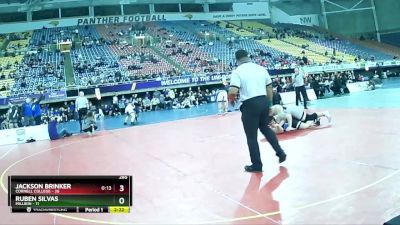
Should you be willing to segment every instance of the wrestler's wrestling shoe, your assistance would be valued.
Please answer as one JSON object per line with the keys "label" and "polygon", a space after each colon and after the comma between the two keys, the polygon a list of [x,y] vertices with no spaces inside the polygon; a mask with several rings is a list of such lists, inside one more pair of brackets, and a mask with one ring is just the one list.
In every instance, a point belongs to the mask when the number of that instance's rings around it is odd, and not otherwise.
{"label": "wrestler's wrestling shoe", "polygon": [[327,118],[329,123],[333,122],[332,121],[332,118],[329,112],[326,112],[324,113],[326,117]]}
{"label": "wrestler's wrestling shoe", "polygon": [[244,167],[245,171],[246,172],[255,173],[259,173],[263,172],[262,169],[263,168],[257,168],[252,165],[248,165]]}
{"label": "wrestler's wrestling shoe", "polygon": [[320,126],[321,124],[319,117],[315,122],[316,127],[317,126]]}

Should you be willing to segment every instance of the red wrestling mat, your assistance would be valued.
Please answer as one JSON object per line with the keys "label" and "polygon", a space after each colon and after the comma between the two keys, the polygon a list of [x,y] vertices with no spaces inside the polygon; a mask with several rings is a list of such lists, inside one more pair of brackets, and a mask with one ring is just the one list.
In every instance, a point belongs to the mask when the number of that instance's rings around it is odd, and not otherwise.
{"label": "red wrestling mat", "polygon": [[[260,146],[264,167],[264,174],[251,174],[243,172],[243,166],[250,162],[245,138],[240,119],[240,114],[236,113],[223,116],[215,116],[102,132],[93,137],[78,136],[54,142],[39,142],[14,146],[0,147],[0,168],[2,187],[0,198],[0,224],[155,224],[214,224],[218,223],[233,224],[380,224],[400,213],[398,189],[400,185],[400,126],[400,110],[336,110],[331,112],[333,119],[333,125],[319,129],[293,132],[279,136],[281,144],[288,154],[287,162],[280,167],[269,144],[260,140]],[[133,206],[129,215],[103,214],[11,214],[7,204],[7,175],[54,175],[133,175]]]}

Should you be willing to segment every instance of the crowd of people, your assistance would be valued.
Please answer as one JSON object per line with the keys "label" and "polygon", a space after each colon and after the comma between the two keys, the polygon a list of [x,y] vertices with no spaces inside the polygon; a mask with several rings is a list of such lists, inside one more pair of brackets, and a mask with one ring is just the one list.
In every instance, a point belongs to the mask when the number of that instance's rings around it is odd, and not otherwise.
{"label": "crowd of people", "polygon": [[[89,102],[88,108],[96,119],[107,116],[118,116],[126,113],[126,109],[130,104],[134,107],[136,115],[142,112],[161,110],[190,108],[196,106],[213,102],[219,102],[218,98],[220,87],[217,88],[211,87],[201,87],[182,89],[169,89],[130,95],[120,95],[116,94],[112,99],[94,100]],[[65,102],[61,105],[57,104],[41,104],[42,97],[35,99],[27,98],[23,105],[18,105],[10,103],[8,111],[0,115],[0,119],[1,129],[13,128],[48,123],[52,118],[56,118],[60,123],[77,120],[78,116],[74,101]],[[305,75],[304,84],[305,86],[314,90],[318,99],[328,95],[334,96],[349,93],[347,86],[348,83],[360,81],[370,81],[370,85],[374,87],[376,83],[381,82],[380,77],[375,71],[375,75],[364,76],[356,74],[352,71],[344,71],[340,72],[334,72]],[[281,104],[280,93],[294,91],[295,87],[294,83],[295,79],[293,75],[284,77],[277,77],[273,79],[274,97],[274,104]],[[305,96],[306,101],[309,99]]]}
{"label": "crowd of people", "polygon": [[[348,87],[346,86],[350,83],[365,81],[369,81],[369,85],[373,85],[374,86],[381,83],[382,76],[376,73],[368,75],[364,75],[358,74],[353,71],[340,71],[336,72],[324,72],[320,73],[310,74],[305,77],[305,86],[310,89],[313,89],[318,99],[330,96],[337,96],[350,93]],[[274,78],[273,82],[273,86],[275,90],[279,93],[294,91],[295,89],[293,82],[292,76],[283,76]]]}
{"label": "crowd of people", "polygon": [[[93,113],[93,117],[97,119],[104,117],[111,117],[124,115],[128,105],[133,104],[136,113],[160,110],[179,109],[189,108],[217,101],[218,88],[213,86],[203,88],[199,87],[184,89],[172,89],[128,95],[120,95],[116,94],[110,99],[106,97],[101,100],[95,99],[89,100],[88,105],[88,111]],[[65,102],[61,105],[57,104],[41,104],[43,97],[35,99],[27,98],[25,102],[19,105],[10,103],[8,110],[1,114],[0,118],[1,129],[5,129],[44,124],[48,123],[53,118],[62,123],[79,120],[79,116],[75,101]]]}

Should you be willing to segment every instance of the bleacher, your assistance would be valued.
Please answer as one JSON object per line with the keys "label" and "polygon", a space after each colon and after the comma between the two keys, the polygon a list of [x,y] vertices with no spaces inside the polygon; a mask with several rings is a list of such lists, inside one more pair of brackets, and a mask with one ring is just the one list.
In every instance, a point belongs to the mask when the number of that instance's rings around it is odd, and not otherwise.
{"label": "bleacher", "polygon": [[4,87],[7,89],[0,92],[0,96],[8,96],[10,95],[10,91],[13,86],[15,82],[14,77],[18,70],[19,66],[22,61],[23,57],[22,55],[17,55],[19,56],[11,57],[0,57],[0,90]]}
{"label": "bleacher", "polygon": [[[112,53],[120,57],[119,61],[122,66],[127,70],[128,75],[132,77],[136,80],[142,78],[144,79],[149,78],[155,78],[155,75],[159,76],[164,75],[164,76],[175,68],[171,65],[164,59],[158,56],[156,52],[150,48],[146,47],[142,47],[129,45],[112,45],[110,46]],[[129,69],[134,67],[136,69]]]}
{"label": "bleacher", "polygon": [[80,38],[89,37],[96,38],[100,38],[100,36],[94,27],[90,26],[75,26],[71,27],[64,27],[48,28],[37,30],[33,33],[32,38],[30,42],[31,46],[39,46],[51,44],[55,44],[59,42],[67,40],[71,40],[78,34]]}
{"label": "bleacher", "polygon": [[111,53],[115,55],[119,63],[124,69],[128,77],[132,80],[154,78],[160,76],[166,76],[166,74],[171,72],[175,68],[163,58],[159,56],[154,50],[148,47],[142,47],[138,45],[132,45],[132,38],[129,32],[133,32],[130,25],[100,25],[95,27],[101,36],[103,38],[108,42]]}
{"label": "bleacher", "polygon": [[[80,85],[87,86],[91,82],[96,83],[97,78],[101,79],[97,82],[104,83],[111,83],[115,82],[115,73],[118,71],[123,71],[123,68],[117,63],[118,61],[117,57],[111,52],[109,47],[105,45],[98,46],[94,45],[91,47],[84,47],[71,51],[71,55],[74,69],[75,84]],[[85,68],[86,64],[95,68],[92,70]],[[77,69],[80,66],[84,68],[81,70]],[[117,64],[115,67],[115,62]]]}
{"label": "bleacher", "polygon": [[26,38],[25,40],[20,40],[10,41],[8,45],[7,46],[6,51],[9,53],[13,53],[20,54],[21,52],[23,53],[28,50],[28,46],[29,42]]}
{"label": "bleacher", "polygon": [[7,47],[7,52],[16,52],[16,57],[6,57],[0,58],[1,65],[6,65],[6,69],[3,69],[2,72],[8,79],[12,73],[12,78],[1,82],[7,82],[10,88],[10,93],[7,93],[11,96],[25,95],[39,92],[40,91],[48,91],[48,92],[65,88],[65,80],[63,68],[61,61],[63,61],[60,53],[48,51],[47,48],[39,50],[35,43],[39,43],[41,37],[44,30],[37,30],[32,33],[28,33],[16,35],[17,36],[32,37],[32,39],[23,39],[10,41]]}
{"label": "bleacher", "polygon": [[[193,29],[197,32],[203,32],[207,30],[214,33],[218,36],[224,36],[227,40],[224,41],[214,40],[210,40],[211,44],[205,43],[201,48],[223,62],[223,67],[224,71],[231,69],[228,65],[231,63],[234,64],[234,53],[239,49],[245,49],[251,54],[256,56],[262,51],[270,56],[259,57],[260,61],[264,60],[265,62],[264,66],[271,69],[279,68],[283,68],[286,61],[290,60],[294,60],[294,58],[276,49],[259,43],[252,39],[252,37],[246,37],[238,36],[237,34],[220,27],[214,23],[212,23],[201,21],[203,22],[182,22],[187,25],[191,25]],[[232,40],[233,39],[229,44],[228,40]]]}
{"label": "bleacher", "polygon": [[265,25],[255,21],[231,21],[228,23],[234,24],[239,27],[249,30],[253,32],[257,32],[266,34],[268,33],[272,34],[273,32],[273,28],[270,26]]}
{"label": "bleacher", "polygon": [[[342,40],[337,38],[332,40],[328,39],[312,37],[307,38],[307,37],[302,38],[290,36],[285,38],[284,41],[297,46],[305,45],[309,45],[308,49],[323,55],[327,51],[330,58],[333,54],[333,48],[336,52],[335,58],[349,62],[354,62],[354,59],[359,56],[363,59],[370,60],[372,56],[377,60],[390,60],[392,56],[361,46],[357,45],[346,40]],[[262,31],[271,35],[273,32],[273,27],[265,24],[254,21],[243,21],[242,23],[239,21],[231,21],[230,23],[240,26],[241,23],[246,30]],[[297,32],[298,26],[287,25],[283,26]],[[311,33],[315,33],[315,31],[302,27],[302,28]],[[318,34],[314,36],[322,36],[324,35]]]}
{"label": "bleacher", "polygon": [[16,96],[20,95],[24,95],[33,93],[37,93],[41,91],[45,91],[49,92],[65,88],[65,83],[64,68],[62,63],[63,59],[62,55],[60,53],[48,51],[45,51],[26,55],[23,61],[24,65],[17,74],[14,86],[11,95]]}
{"label": "bleacher", "polygon": [[[14,86],[15,82],[14,78],[18,72],[19,69],[24,57],[24,55],[28,47],[29,40],[23,38],[29,38],[30,33],[18,33],[8,36],[13,39],[9,42],[5,49],[5,56],[0,58],[0,97],[10,96],[12,94],[11,91]],[[6,41],[5,37],[2,42]]]}
{"label": "bleacher", "polygon": [[[293,45],[283,41],[282,40],[272,39],[266,40],[268,39],[265,39],[257,41],[258,42],[269,47],[278,49],[278,50],[290,55],[298,57],[302,57],[304,56],[308,58],[308,59],[312,61],[312,64],[316,63],[320,64],[324,64],[330,61],[330,58],[319,54]],[[304,52],[305,54],[301,53]]]}
{"label": "bleacher", "polygon": [[241,27],[236,25],[236,24],[229,23],[225,21],[218,21],[218,26],[227,30],[240,36],[249,37],[253,37],[257,35],[253,33],[252,33]]}
{"label": "bleacher", "polygon": [[[323,55],[327,49],[316,44],[310,43],[310,41],[301,38],[293,37],[286,37],[285,39],[279,40],[273,38],[260,40],[257,40],[258,43],[262,44],[271,48],[276,49],[286,54],[297,57],[301,57],[306,56],[310,60],[315,63],[324,64],[330,61],[329,57]],[[273,36],[273,28],[267,25],[263,24],[253,21],[242,21],[244,22],[236,21],[229,22],[230,23],[247,30],[252,30],[254,34],[262,32],[265,34],[269,33],[269,36]],[[303,44],[308,44],[311,48],[305,49],[300,46]],[[306,54],[302,54],[303,51]]]}
{"label": "bleacher", "polygon": [[158,37],[162,37],[162,41],[156,46],[162,49],[166,56],[168,56],[181,65],[187,72],[196,73],[204,73],[205,70],[210,70],[214,72],[221,72],[224,67],[221,62],[219,62],[210,54],[202,50],[198,44],[199,39],[194,33],[190,33],[186,30],[181,27],[176,25],[176,22],[163,22],[158,24],[152,23],[148,28],[148,32],[152,35]]}
{"label": "bleacher", "polygon": [[333,55],[334,50],[332,48],[326,47],[323,46],[309,40],[302,38],[290,36],[286,38],[285,37],[284,41],[290,43],[299,47],[303,46],[307,46],[306,49],[315,52],[322,54],[321,53],[325,55],[325,51],[326,52],[326,56],[331,57],[336,57],[334,58],[339,59],[343,62],[345,62],[349,63],[354,62],[354,60],[355,56],[336,50],[335,51],[335,55]]}
{"label": "bleacher", "polygon": [[[70,52],[74,70],[75,85],[86,86],[92,84],[99,84],[121,82],[140,79],[162,78],[172,75],[180,74],[179,68],[191,73],[220,72],[226,72],[231,70],[234,63],[234,53],[239,49],[246,49],[255,61],[270,69],[283,69],[292,67],[299,63],[302,57],[307,57],[310,65],[326,64],[331,62],[334,50],[336,59],[351,63],[356,58],[382,60],[391,60],[392,56],[354,44],[349,41],[340,39],[318,38],[324,34],[306,35],[302,36],[295,28],[278,28],[255,21],[221,21],[217,22],[197,21],[181,21],[177,22],[155,22],[146,24],[146,34],[154,37],[157,41],[154,47],[161,51],[156,51],[151,47],[141,47],[130,44],[132,32],[144,32],[142,31],[132,31],[132,25],[127,24],[113,25],[84,26],[61,28],[61,27],[42,29],[29,33],[15,33],[6,48],[8,56],[0,58],[1,69],[0,74],[4,78],[0,80],[0,87],[11,87],[5,91],[0,91],[1,95],[17,95],[34,93],[41,89],[45,89],[49,91],[65,88],[64,68],[62,64],[62,55],[57,52],[52,52],[50,45],[68,39],[75,39],[84,43],[83,47],[78,46]],[[311,33],[316,31],[306,31]]]}
{"label": "bleacher", "polygon": [[311,38],[310,40],[318,44],[332,49],[334,48],[339,51],[344,53],[349,54],[354,56],[354,58],[358,56],[365,60],[370,60],[372,56],[376,60],[388,60],[392,59],[392,56],[366,48],[361,46],[355,45],[349,41],[345,40],[336,39],[334,40],[328,40],[317,38]]}

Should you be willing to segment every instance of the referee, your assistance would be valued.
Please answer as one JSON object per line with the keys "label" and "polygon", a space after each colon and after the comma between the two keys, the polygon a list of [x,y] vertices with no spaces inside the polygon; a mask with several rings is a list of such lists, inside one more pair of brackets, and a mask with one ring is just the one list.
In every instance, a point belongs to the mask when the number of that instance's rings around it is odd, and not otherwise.
{"label": "referee", "polygon": [[78,118],[80,126],[80,131],[82,134],[82,121],[86,115],[88,111],[89,107],[89,103],[88,99],[84,96],[84,92],[80,90],[78,98],[75,101],[76,112],[78,113]]}
{"label": "referee", "polygon": [[295,72],[292,76],[293,83],[294,83],[296,99],[296,104],[298,107],[298,101],[300,101],[300,93],[301,93],[304,104],[304,108],[307,109],[307,104],[308,98],[305,86],[304,79],[304,72],[298,68],[295,68]]}
{"label": "referee", "polygon": [[259,129],[271,145],[279,158],[279,163],[286,161],[286,155],[281,147],[275,134],[269,127],[269,106],[272,102],[272,82],[267,70],[263,67],[251,62],[247,52],[244,50],[238,50],[235,55],[238,65],[237,69],[232,72],[229,94],[229,100],[231,103],[235,100],[238,93],[240,90],[240,100],[242,103],[240,109],[242,113],[242,121],[247,140],[252,165],[245,166],[245,172],[262,172],[262,162],[260,156],[259,146],[257,136]]}

